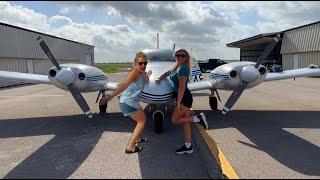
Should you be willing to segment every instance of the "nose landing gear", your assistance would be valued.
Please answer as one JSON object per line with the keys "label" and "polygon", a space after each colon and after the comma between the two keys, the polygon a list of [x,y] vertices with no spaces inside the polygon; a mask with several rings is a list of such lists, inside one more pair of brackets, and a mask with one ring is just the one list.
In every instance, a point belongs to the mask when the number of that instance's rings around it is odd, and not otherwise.
{"label": "nose landing gear", "polygon": [[164,113],[162,111],[158,110],[159,111],[155,111],[153,114],[153,119],[154,129],[156,133],[161,133],[163,131],[164,127]]}

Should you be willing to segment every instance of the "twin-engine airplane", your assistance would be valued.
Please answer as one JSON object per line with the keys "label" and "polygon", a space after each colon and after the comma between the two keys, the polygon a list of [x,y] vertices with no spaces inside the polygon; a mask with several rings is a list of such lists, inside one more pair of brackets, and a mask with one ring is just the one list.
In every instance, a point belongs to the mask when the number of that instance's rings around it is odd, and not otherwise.
{"label": "twin-engine airplane", "polygon": [[[304,68],[284,71],[277,73],[268,73],[266,67],[261,64],[279,41],[281,37],[275,36],[269,43],[256,63],[252,62],[239,62],[229,63],[218,67],[211,71],[206,81],[188,83],[188,88],[192,91],[202,90],[207,89],[212,91],[209,97],[209,103],[212,110],[217,110],[217,99],[215,96],[215,91],[220,100],[217,89],[234,91],[228,99],[221,113],[225,114],[231,109],[245,89],[253,87],[263,82],[269,81],[308,76],[320,76],[320,71],[319,67],[313,68]],[[42,38],[38,37],[37,39],[41,48],[55,67],[53,67],[48,71],[48,75],[40,75],[14,72],[0,71],[0,78],[8,80],[14,80],[39,84],[51,84],[63,90],[69,90],[84,113],[90,118],[92,118],[92,114],[87,103],[80,92],[87,92],[100,91],[97,100],[98,102],[101,93],[103,94],[109,90],[114,90],[119,84],[115,82],[109,82],[107,75],[100,70],[92,66],[77,64],[59,64]],[[151,105],[149,110],[153,109],[153,119],[154,127],[156,132],[161,132],[164,127],[164,111],[169,104],[173,102],[173,85],[169,78],[164,79],[157,85],[154,80],[174,65],[175,61],[173,55],[175,49],[166,49],[164,50],[145,50],[144,52],[147,56],[149,62],[145,71],[152,70],[152,74],[148,85],[146,85],[141,93],[141,101]],[[102,112],[106,110],[108,104],[100,104],[100,111]]]}

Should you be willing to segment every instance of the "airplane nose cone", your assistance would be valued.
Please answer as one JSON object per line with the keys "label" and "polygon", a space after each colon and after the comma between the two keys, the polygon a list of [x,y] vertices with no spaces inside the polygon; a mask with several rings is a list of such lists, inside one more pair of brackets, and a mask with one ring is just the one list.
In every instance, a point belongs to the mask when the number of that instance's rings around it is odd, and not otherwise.
{"label": "airplane nose cone", "polygon": [[167,102],[168,100],[172,99],[172,91],[173,85],[170,80],[166,79],[164,79],[160,81],[160,84],[156,84],[154,80],[150,80],[148,85],[144,87],[143,91],[142,91],[140,96],[142,101],[148,103],[156,104],[161,103]]}
{"label": "airplane nose cone", "polygon": [[241,72],[240,75],[241,79],[247,82],[252,82],[259,78],[260,74],[258,70],[259,69],[257,69],[253,66],[245,66],[247,67],[243,67]]}

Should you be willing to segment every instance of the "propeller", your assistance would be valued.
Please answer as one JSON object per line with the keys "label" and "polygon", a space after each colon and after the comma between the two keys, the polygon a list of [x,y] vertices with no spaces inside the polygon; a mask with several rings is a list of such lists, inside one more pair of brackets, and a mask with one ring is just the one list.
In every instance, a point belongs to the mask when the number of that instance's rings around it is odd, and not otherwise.
{"label": "propeller", "polygon": [[[244,67],[241,72],[242,74],[243,72],[243,77],[247,77],[246,78],[242,78],[241,79],[240,85],[236,88],[228,99],[223,109],[222,110],[222,114],[225,115],[233,106],[237,101],[243,92],[246,88],[249,83],[259,77],[257,76],[255,76],[256,78],[250,78],[250,75],[247,74],[258,74],[258,68],[263,61],[264,61],[274,48],[280,39],[280,34],[279,34],[273,38],[271,42],[270,42],[262,53],[254,67],[255,69],[248,67]],[[240,75],[240,77],[241,77],[241,73]]]}
{"label": "propeller", "polygon": [[48,57],[52,64],[55,65],[58,70],[61,70],[61,68],[58,62],[55,58],[46,44],[42,39],[39,35],[39,37],[37,39],[42,49]]}
{"label": "propeller", "polygon": [[[69,81],[68,80],[64,81],[60,81],[65,85],[66,85],[74,98],[82,110],[86,115],[87,117],[92,118],[92,114],[90,110],[90,108],[80,92],[73,83],[73,81]],[[45,53],[48,57],[52,64],[56,66],[57,70],[59,70],[60,73],[58,74],[69,74],[72,78],[73,71],[69,68],[62,69],[58,62],[55,58],[50,50],[47,45],[41,37],[38,37],[37,39],[39,43],[40,46]],[[64,77],[60,77],[61,80]]]}

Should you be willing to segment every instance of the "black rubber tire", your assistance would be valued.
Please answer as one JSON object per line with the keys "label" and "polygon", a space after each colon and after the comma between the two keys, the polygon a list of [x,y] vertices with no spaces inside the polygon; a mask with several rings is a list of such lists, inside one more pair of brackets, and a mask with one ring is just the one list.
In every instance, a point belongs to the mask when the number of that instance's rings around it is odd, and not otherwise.
{"label": "black rubber tire", "polygon": [[[106,104],[102,104],[102,106],[99,102],[99,112],[102,113],[106,113],[107,107],[107,102]],[[101,100],[100,99],[100,101],[101,101]]]}
{"label": "black rubber tire", "polygon": [[201,70],[202,73],[205,73],[207,69],[204,67],[202,67]]}
{"label": "black rubber tire", "polygon": [[154,130],[156,133],[160,133],[163,132],[164,126],[164,118],[162,113],[158,112],[156,112],[153,117]]}
{"label": "black rubber tire", "polygon": [[217,98],[214,96],[209,96],[209,104],[211,108],[211,110],[217,110],[218,103],[217,102]]}

